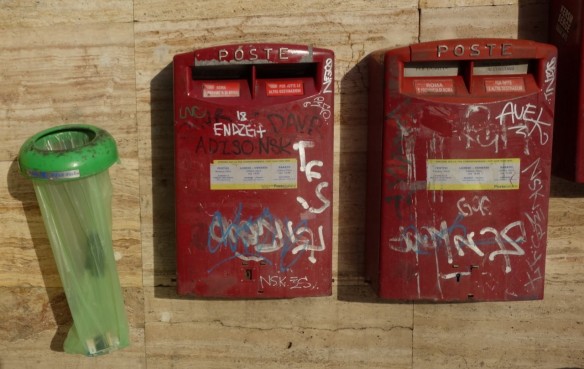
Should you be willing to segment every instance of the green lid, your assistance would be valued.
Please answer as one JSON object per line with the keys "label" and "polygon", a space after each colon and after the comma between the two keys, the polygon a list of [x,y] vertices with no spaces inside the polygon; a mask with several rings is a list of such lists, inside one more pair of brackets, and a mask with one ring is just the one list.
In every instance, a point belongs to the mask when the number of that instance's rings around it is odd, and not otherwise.
{"label": "green lid", "polygon": [[107,131],[90,125],[73,124],[54,127],[40,132],[28,139],[22,146],[19,153],[19,164],[21,173],[33,179],[48,180],[73,180],[94,175],[106,170],[112,165],[118,161],[118,154],[115,141]]}

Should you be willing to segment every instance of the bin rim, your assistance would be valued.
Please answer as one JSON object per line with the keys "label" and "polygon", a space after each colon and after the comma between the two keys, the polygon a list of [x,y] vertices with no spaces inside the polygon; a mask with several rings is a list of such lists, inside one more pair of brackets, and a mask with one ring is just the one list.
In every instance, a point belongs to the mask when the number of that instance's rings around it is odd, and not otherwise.
{"label": "bin rim", "polygon": [[[91,125],[83,124],[68,124],[57,126],[41,131],[27,139],[21,147],[19,152],[18,161],[21,174],[34,180],[61,181],[68,181],[88,177],[104,171],[120,160],[114,138],[105,130]],[[76,132],[88,135],[88,141],[71,149],[61,150],[52,150],[40,147],[41,140],[50,136],[68,132]]]}

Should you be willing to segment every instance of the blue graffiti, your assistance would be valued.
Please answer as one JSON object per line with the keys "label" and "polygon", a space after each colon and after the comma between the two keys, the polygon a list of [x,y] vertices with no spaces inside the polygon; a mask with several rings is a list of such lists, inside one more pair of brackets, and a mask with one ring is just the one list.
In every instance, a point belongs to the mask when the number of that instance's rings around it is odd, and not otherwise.
{"label": "blue graffiti", "polygon": [[[277,264],[280,271],[284,272],[292,268],[307,252],[310,263],[315,263],[314,251],[324,251],[325,245],[323,241],[322,226],[318,228],[319,245],[315,243],[314,233],[308,224],[308,220],[303,220],[295,224],[287,219],[281,219],[273,215],[268,208],[264,208],[259,216],[242,219],[243,206],[239,203],[231,220],[225,218],[219,210],[215,212],[209,225],[207,247],[210,254],[220,253],[227,256],[208,270],[209,273],[223,264],[235,259],[264,263],[270,265]],[[269,254],[278,255],[273,262],[274,257],[269,258]]]}
{"label": "blue graffiti", "polygon": [[466,227],[462,222],[464,219],[464,215],[458,213],[451,225],[449,227],[446,221],[441,222],[439,229],[432,227],[424,227],[418,228],[414,223],[404,227],[400,227],[400,236],[397,238],[389,241],[396,241],[405,246],[404,252],[411,251],[421,254],[426,254],[428,253],[427,249],[435,249],[441,246],[449,246],[450,242],[450,238],[456,230],[459,230],[463,237],[467,237],[467,231]]}
{"label": "blue graffiti", "polygon": [[[488,253],[488,260],[493,261],[496,256],[503,256],[505,261],[505,269],[507,273],[511,271],[509,255],[520,256],[526,254],[521,246],[528,239],[523,221],[511,222],[501,230],[490,227],[484,227],[477,233],[481,240],[475,240],[475,232],[469,232],[467,228],[462,222],[465,217],[459,212],[449,227],[446,221],[441,222],[439,228],[425,226],[419,228],[412,224],[404,227],[400,227],[398,236],[390,239],[390,249],[405,253],[411,252],[421,255],[430,254],[432,249],[435,253],[440,249],[445,249],[449,264],[453,264],[455,250],[457,256],[461,257],[465,256],[465,250],[469,250],[481,257],[485,256],[485,249],[489,246],[496,245],[499,249]],[[517,234],[514,238],[509,235],[513,230]]]}

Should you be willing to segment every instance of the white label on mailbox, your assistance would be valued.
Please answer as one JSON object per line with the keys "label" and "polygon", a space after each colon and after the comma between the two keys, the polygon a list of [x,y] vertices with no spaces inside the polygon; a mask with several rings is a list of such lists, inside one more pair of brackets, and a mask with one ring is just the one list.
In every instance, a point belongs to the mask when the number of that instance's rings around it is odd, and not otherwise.
{"label": "white label on mailbox", "polygon": [[519,189],[520,171],[520,158],[503,158],[499,159],[429,159],[427,162],[427,190],[514,190]]}
{"label": "white label on mailbox", "polygon": [[221,82],[207,83],[203,83],[203,97],[207,98],[211,98],[232,97],[240,97],[240,83],[236,81],[234,82]]}
{"label": "white label on mailbox", "polygon": [[455,93],[454,81],[451,79],[427,79],[422,80],[415,80],[414,83],[415,90],[417,94],[430,95],[451,95]]}
{"label": "white label on mailbox", "polygon": [[302,96],[304,93],[304,86],[302,80],[267,80],[266,83],[266,92],[267,96]]}
{"label": "white label on mailbox", "polygon": [[410,62],[405,64],[404,69],[404,77],[434,77],[455,76],[459,74],[459,68],[460,64],[456,61],[449,61],[447,62]]}
{"label": "white label on mailbox", "polygon": [[293,158],[288,159],[228,160],[214,160],[210,167],[210,184],[211,190],[250,190],[273,189],[293,189],[297,188],[297,160]]}
{"label": "white label on mailbox", "polygon": [[488,78],[484,80],[485,88],[486,92],[493,93],[518,92],[525,92],[525,86],[524,79],[521,77],[510,78]]}
{"label": "white label on mailbox", "polygon": [[523,60],[498,60],[494,61],[476,61],[474,65],[473,72],[474,75],[503,75],[526,74],[528,73],[528,62]]}

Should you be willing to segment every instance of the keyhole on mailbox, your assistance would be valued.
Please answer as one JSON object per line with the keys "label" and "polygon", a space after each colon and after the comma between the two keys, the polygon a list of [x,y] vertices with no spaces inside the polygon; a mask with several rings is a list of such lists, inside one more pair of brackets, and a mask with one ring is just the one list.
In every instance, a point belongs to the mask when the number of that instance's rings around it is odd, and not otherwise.
{"label": "keyhole on mailbox", "polygon": [[456,273],[456,281],[459,282],[460,282],[461,277],[461,273]]}
{"label": "keyhole on mailbox", "polygon": [[246,269],[245,272],[245,278],[248,280],[252,280],[252,269]]}

